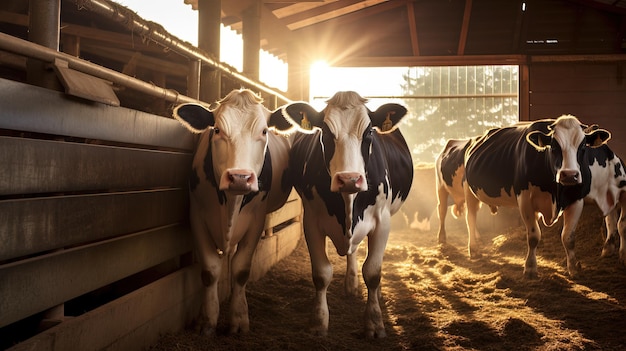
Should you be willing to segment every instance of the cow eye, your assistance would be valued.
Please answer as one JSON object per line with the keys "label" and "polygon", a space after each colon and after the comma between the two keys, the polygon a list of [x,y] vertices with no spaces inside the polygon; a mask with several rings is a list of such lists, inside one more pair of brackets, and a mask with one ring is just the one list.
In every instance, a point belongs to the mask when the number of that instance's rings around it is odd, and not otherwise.
{"label": "cow eye", "polygon": [[215,134],[219,134],[220,133],[220,129],[216,127],[214,127],[214,132]]}
{"label": "cow eye", "polygon": [[268,131],[268,128],[264,128],[262,132],[262,133],[264,136],[267,135]]}

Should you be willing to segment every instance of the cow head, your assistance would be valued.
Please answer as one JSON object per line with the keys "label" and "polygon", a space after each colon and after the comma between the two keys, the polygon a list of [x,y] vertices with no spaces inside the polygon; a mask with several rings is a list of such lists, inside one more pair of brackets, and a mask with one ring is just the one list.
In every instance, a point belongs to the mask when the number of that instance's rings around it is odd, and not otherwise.
{"label": "cow head", "polygon": [[208,133],[209,140],[207,146],[209,151],[205,163],[210,163],[208,169],[212,168],[215,185],[219,190],[237,194],[245,194],[259,191],[259,181],[258,177],[265,161],[268,143],[269,121],[271,112],[262,105],[262,99],[251,91],[246,89],[232,91],[217,103],[217,108],[210,110],[201,104],[191,103],[181,104],[174,109],[173,116],[191,131],[195,133]]}
{"label": "cow head", "polygon": [[368,190],[368,181],[366,175],[373,137],[378,133],[388,133],[394,130],[407,112],[406,108],[397,104],[386,104],[379,107],[376,111],[372,112],[364,105],[368,101],[355,92],[347,91],[337,93],[327,101],[327,107],[320,113],[308,104],[303,102],[292,103],[283,107],[283,114],[295,126],[305,133],[319,132],[324,156],[325,165],[331,178],[330,191],[351,194]]}
{"label": "cow head", "polygon": [[589,128],[585,125],[581,124],[576,117],[569,115],[564,115],[555,120],[548,128],[549,132],[537,131],[533,131],[527,134],[526,140],[539,151],[549,151],[550,162],[556,171],[556,181],[560,184],[565,186],[581,184],[583,180],[581,174],[580,166],[583,161],[584,148],[590,147],[595,148],[607,142],[611,136],[609,132],[603,129],[597,128]]}

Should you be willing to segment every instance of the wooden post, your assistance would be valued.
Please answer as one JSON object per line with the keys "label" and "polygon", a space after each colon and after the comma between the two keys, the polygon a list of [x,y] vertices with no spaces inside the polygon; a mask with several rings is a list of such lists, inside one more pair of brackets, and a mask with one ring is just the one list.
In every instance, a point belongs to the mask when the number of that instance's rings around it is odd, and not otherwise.
{"label": "wooden post", "polygon": [[[210,56],[218,62],[220,58],[220,43],[221,21],[221,0],[198,0],[198,47],[203,50]],[[200,99],[210,104],[216,102],[221,97],[221,72],[213,67],[202,67],[201,71],[200,94]]]}
{"label": "wooden post", "polygon": [[[32,42],[57,51],[59,50],[61,0],[29,0],[29,20],[28,39]],[[62,90],[62,87],[55,73],[47,63],[34,59],[27,59],[27,83],[55,90]]]}
{"label": "wooden post", "polygon": [[190,72],[187,79],[187,95],[196,99],[200,99],[200,89],[201,67],[201,60],[194,60],[190,62],[189,67],[190,67],[189,72]]}
{"label": "wooden post", "polygon": [[248,8],[243,13],[242,27],[243,49],[243,73],[250,78],[257,81],[259,80],[260,60],[260,38],[261,6],[261,2],[257,0]]}

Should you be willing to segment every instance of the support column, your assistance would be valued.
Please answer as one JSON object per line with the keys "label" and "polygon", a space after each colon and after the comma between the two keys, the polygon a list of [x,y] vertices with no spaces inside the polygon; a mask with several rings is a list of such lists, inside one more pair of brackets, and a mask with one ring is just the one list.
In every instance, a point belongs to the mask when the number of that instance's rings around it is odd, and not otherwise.
{"label": "support column", "polygon": [[[32,42],[57,51],[59,50],[60,32],[60,18],[61,0],[29,0],[29,24],[28,39]],[[49,64],[35,59],[27,59],[27,83],[55,90],[62,90],[61,84]]]}
{"label": "support column", "polygon": [[242,25],[243,51],[243,74],[256,81],[259,81],[260,63],[260,54],[261,6],[262,6],[261,1],[257,0],[248,8],[243,12]]}
{"label": "support column", "polygon": [[310,62],[302,53],[299,46],[295,43],[291,42],[288,45],[288,97],[292,100],[309,101],[309,83],[310,85],[309,76]]}
{"label": "support column", "polygon": [[[218,62],[220,58],[221,0],[198,0],[198,47]],[[221,72],[212,67],[204,66],[201,70],[200,95],[200,100],[212,104],[221,98]]]}

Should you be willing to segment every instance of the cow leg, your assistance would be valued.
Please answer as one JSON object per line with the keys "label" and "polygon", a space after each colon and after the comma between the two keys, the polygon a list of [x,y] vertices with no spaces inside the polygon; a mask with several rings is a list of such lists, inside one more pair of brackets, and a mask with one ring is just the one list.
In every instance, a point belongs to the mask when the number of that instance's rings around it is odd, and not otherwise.
{"label": "cow leg", "polygon": [[[246,296],[246,286],[250,273],[251,264],[253,255],[261,235],[262,227],[258,228],[252,227],[237,245],[237,250],[233,256],[231,263],[231,284],[230,309],[230,327],[229,332],[232,334],[239,332],[247,333],[249,330],[249,319],[248,306]],[[264,220],[256,218],[251,222],[264,224]]]}
{"label": "cow leg", "polygon": [[613,255],[618,249],[619,244],[618,243],[619,238],[618,221],[620,217],[620,208],[621,207],[617,206],[604,218],[606,230],[606,237],[603,246],[602,250],[601,257],[608,257]]}
{"label": "cow leg", "polygon": [[366,307],[364,319],[365,325],[365,338],[384,338],[386,336],[379,299],[382,295],[381,288],[382,262],[389,234],[389,225],[381,223],[377,230],[368,236],[368,252],[362,268],[363,277],[368,291]]}
{"label": "cow leg", "polygon": [[326,336],[328,331],[329,318],[329,314],[327,302],[327,290],[332,278],[333,272],[332,266],[328,259],[325,249],[326,243],[326,239],[325,235],[314,227],[315,223],[308,223],[305,215],[305,237],[311,261],[313,283],[316,289],[311,331],[314,335]]}
{"label": "cow leg", "polygon": [[446,189],[442,186],[437,189],[438,201],[438,207],[439,228],[437,238],[438,236],[438,243],[445,244],[447,240],[446,234],[445,223],[448,208],[447,203],[448,193]]}
{"label": "cow leg", "polygon": [[196,241],[196,248],[201,267],[201,278],[204,289],[202,307],[199,321],[196,327],[198,332],[204,336],[211,336],[215,335],[220,306],[218,291],[218,284],[224,259],[222,255],[219,255],[216,246],[209,238],[210,237],[205,223],[192,205],[190,210],[191,214],[190,219],[191,229]]}
{"label": "cow leg", "polygon": [[583,200],[579,200],[566,208],[563,213],[563,227],[561,235],[561,240],[566,253],[567,266],[568,272],[571,277],[577,276],[581,270],[581,266],[575,255],[575,229],[583,209]]}
{"label": "cow leg", "polygon": [[358,267],[357,258],[357,254],[358,248],[351,254],[346,255],[346,264],[347,262],[345,281],[344,283],[345,293],[347,296],[358,297],[360,296],[359,283],[359,279],[357,271],[357,265]]}
{"label": "cow leg", "polygon": [[527,252],[523,274],[526,279],[534,279],[538,278],[537,262],[536,257],[536,249],[541,237],[541,231],[537,220],[537,216],[532,206],[530,198],[526,196],[518,197],[518,205],[521,216],[526,228],[527,234]]}
{"label": "cow leg", "polygon": [[620,196],[620,203],[622,204],[621,211],[618,223],[618,230],[620,238],[619,255],[619,260],[621,264],[626,265],[626,193],[623,192]]}
{"label": "cow leg", "polygon": [[479,200],[473,194],[466,183],[464,186],[465,197],[466,201],[466,221],[468,232],[468,251],[470,258],[477,258],[481,257],[479,239],[476,226],[476,219],[480,204]]}

